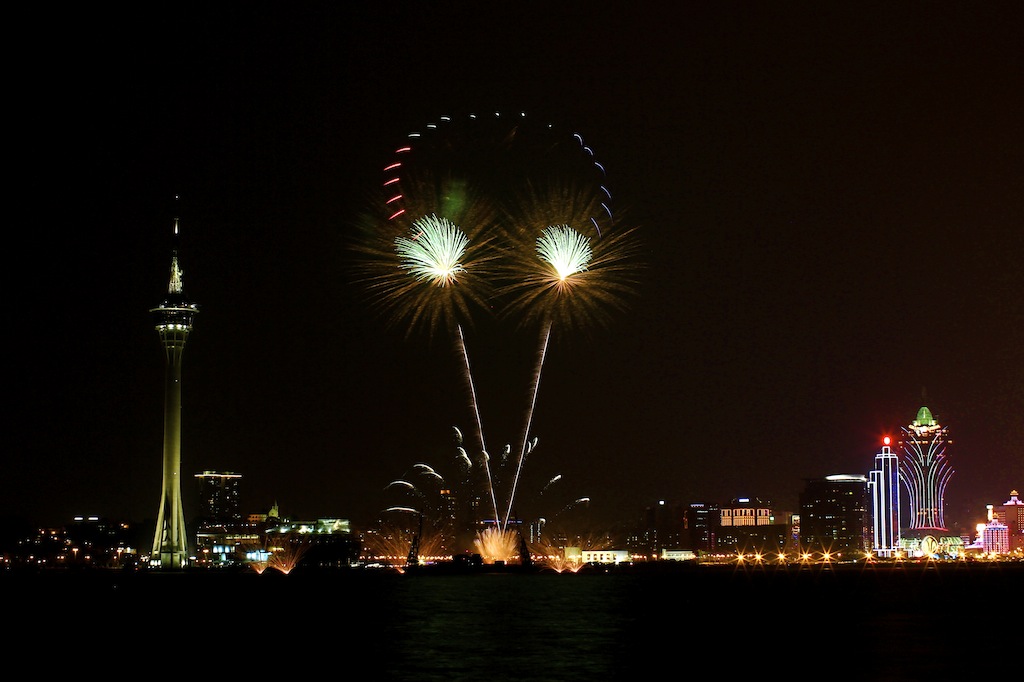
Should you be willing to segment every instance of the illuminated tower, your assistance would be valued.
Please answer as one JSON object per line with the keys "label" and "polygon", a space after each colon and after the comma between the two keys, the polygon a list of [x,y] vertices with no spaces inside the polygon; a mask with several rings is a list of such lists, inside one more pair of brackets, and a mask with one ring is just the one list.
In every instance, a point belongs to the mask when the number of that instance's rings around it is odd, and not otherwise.
{"label": "illuminated tower", "polygon": [[872,549],[877,556],[882,557],[894,556],[900,547],[900,514],[899,467],[897,454],[891,451],[890,438],[886,435],[881,451],[875,455],[875,468],[869,472],[869,486],[872,504],[873,532]]}
{"label": "illuminated tower", "polygon": [[[181,421],[181,365],[184,347],[198,309],[197,304],[188,302],[183,293],[182,274],[175,249],[172,253],[169,285],[166,299],[157,307],[151,310],[155,317],[155,328],[159,335],[166,354],[162,495],[156,525],[152,559],[164,568],[179,568],[185,565],[188,556],[185,523],[182,503],[180,474],[181,466],[180,431]],[[179,232],[178,220],[174,220],[175,241]]]}
{"label": "illuminated tower", "polygon": [[921,407],[915,420],[908,427],[902,427],[904,438],[900,445],[903,454],[899,465],[901,479],[907,490],[909,498],[909,531],[946,531],[943,516],[943,500],[946,487],[954,472],[946,454],[946,446],[952,442],[948,437],[948,428],[940,425],[927,407]]}

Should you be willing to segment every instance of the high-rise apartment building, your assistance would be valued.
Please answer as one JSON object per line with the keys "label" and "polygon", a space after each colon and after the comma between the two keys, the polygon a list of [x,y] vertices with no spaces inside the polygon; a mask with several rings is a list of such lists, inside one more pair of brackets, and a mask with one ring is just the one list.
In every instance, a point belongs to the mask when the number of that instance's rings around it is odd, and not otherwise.
{"label": "high-rise apartment building", "polygon": [[982,547],[984,552],[988,554],[1004,554],[1010,552],[1010,543],[1008,527],[996,518],[986,523],[982,531]]}
{"label": "high-rise apartment building", "polygon": [[872,526],[872,550],[878,557],[890,557],[896,555],[900,547],[900,488],[898,455],[892,451],[890,445],[891,439],[886,435],[883,447],[875,456],[874,469],[869,472],[868,486],[871,498]]}

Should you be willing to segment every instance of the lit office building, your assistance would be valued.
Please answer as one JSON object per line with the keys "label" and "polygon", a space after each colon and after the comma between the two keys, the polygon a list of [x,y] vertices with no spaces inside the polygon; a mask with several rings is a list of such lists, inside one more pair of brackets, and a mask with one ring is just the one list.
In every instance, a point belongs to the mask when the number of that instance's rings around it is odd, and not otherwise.
{"label": "lit office building", "polygon": [[240,488],[241,474],[230,472],[220,472],[207,470],[195,476],[199,483],[199,502],[202,525],[222,525],[238,523],[241,519],[240,504]]}
{"label": "lit office building", "polygon": [[871,498],[872,522],[872,550],[878,557],[892,557],[900,550],[900,506],[898,456],[891,451],[890,438],[886,435],[881,451],[875,455],[875,468],[869,472],[868,486]]}
{"label": "lit office building", "polygon": [[1024,550],[1024,502],[1018,498],[1018,491],[1014,489],[1011,493],[1011,498],[1002,505],[994,508],[994,517],[1007,526],[1009,538],[1009,551],[1017,551]]}
{"label": "lit office building", "polygon": [[647,507],[644,513],[644,529],[650,540],[648,552],[657,553],[664,549],[676,549],[689,548],[687,543],[683,539],[683,533],[685,526],[685,507],[680,504],[659,500],[657,504]]}
{"label": "lit office building", "polygon": [[741,553],[780,553],[786,550],[788,544],[789,525],[777,519],[770,502],[765,502],[757,498],[742,497],[733,499],[727,504],[722,505],[719,511],[719,522],[716,531],[716,544],[718,551]]}
{"label": "lit office building", "polygon": [[807,481],[804,492],[800,496],[800,545],[803,552],[827,554],[835,558],[862,558],[870,546],[868,509],[867,476],[839,474]]}
{"label": "lit office building", "polygon": [[690,548],[698,552],[710,552],[716,550],[716,530],[718,526],[718,505],[701,502],[689,503],[685,516],[685,525],[689,538]]}
{"label": "lit office building", "polygon": [[629,537],[626,543],[628,550],[634,554],[656,556],[664,549],[673,549],[690,548],[686,522],[686,509],[683,505],[659,500],[654,504],[646,507],[641,514],[634,530]]}
{"label": "lit office building", "polygon": [[451,489],[445,487],[439,491],[440,498],[438,506],[438,511],[440,518],[438,524],[438,552],[442,555],[451,555],[457,552],[457,533],[458,521],[457,498]]}
{"label": "lit office building", "polygon": [[724,527],[743,526],[757,526],[770,525],[774,523],[774,518],[770,506],[763,503],[759,499],[743,497],[733,499],[729,505],[724,505],[720,512],[721,520],[720,525]]}
{"label": "lit office building", "polygon": [[195,475],[198,485],[200,516],[196,530],[195,554],[198,565],[228,565],[240,561],[246,549],[263,545],[261,532],[267,515],[255,519],[251,514],[244,521],[240,508],[240,492],[242,475],[234,472],[221,472],[208,470]]}

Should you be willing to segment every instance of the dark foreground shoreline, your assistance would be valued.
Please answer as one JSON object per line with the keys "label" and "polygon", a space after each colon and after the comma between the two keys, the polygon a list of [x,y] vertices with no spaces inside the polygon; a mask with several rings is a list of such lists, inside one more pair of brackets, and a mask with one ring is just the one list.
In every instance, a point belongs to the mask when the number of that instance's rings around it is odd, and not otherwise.
{"label": "dark foreground shoreline", "polygon": [[382,583],[423,578],[488,576],[515,576],[570,580],[581,580],[602,576],[619,576],[699,585],[740,587],[745,586],[835,587],[840,588],[871,587],[900,589],[932,582],[945,583],[947,587],[995,587],[998,583],[1024,584],[1024,561],[975,561],[923,562],[909,561],[900,563],[774,564],[699,564],[692,562],[656,562],[610,565],[587,565],[577,572],[558,572],[542,566],[498,565],[465,566],[453,563],[442,563],[401,569],[358,567],[328,568],[299,567],[287,574],[271,569],[258,573],[250,568],[189,568],[178,570],[83,568],[23,568],[0,571],[0,585],[29,591],[39,588],[46,592],[66,587],[75,590],[173,588],[177,585],[223,587],[232,585],[293,586],[338,583]]}
{"label": "dark foreground shoreline", "polygon": [[[856,670],[856,678],[901,682],[973,668],[974,643],[1021,617],[1020,588],[1024,583],[1024,562],[988,562],[753,566],[657,563],[585,568],[573,574],[520,566],[483,566],[461,570],[443,564],[407,571],[361,568],[323,569],[299,568],[288,574],[275,571],[189,569],[178,571],[69,570],[1,571],[4,622],[14,626],[11,646],[58,660],[92,660],[99,652],[149,661],[154,649],[126,645],[139,637],[188,643],[197,651],[222,653],[226,641],[247,641],[245,652],[267,672],[295,674],[294,652],[302,652],[302,662],[347,667],[354,662],[371,663],[375,680],[546,680],[637,679],[637,672],[677,670],[691,675],[786,669],[807,680],[810,670]],[[1008,654],[985,668],[990,673],[1013,661]]]}

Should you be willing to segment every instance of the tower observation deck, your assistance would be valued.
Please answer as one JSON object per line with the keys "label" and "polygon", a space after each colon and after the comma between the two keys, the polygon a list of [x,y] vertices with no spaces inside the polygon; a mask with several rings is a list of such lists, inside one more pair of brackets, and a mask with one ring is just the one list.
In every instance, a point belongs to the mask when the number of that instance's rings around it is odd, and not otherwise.
{"label": "tower observation deck", "polygon": [[[189,302],[184,294],[182,280],[183,273],[179,266],[176,247],[172,254],[167,296],[161,304],[150,311],[154,316],[155,326],[166,354],[165,375],[164,433],[162,468],[162,495],[157,518],[151,561],[163,568],[181,568],[187,563],[188,555],[187,539],[181,493],[181,367],[184,348],[198,310],[197,304]],[[174,236],[177,241],[179,227],[177,217],[174,223]]]}

